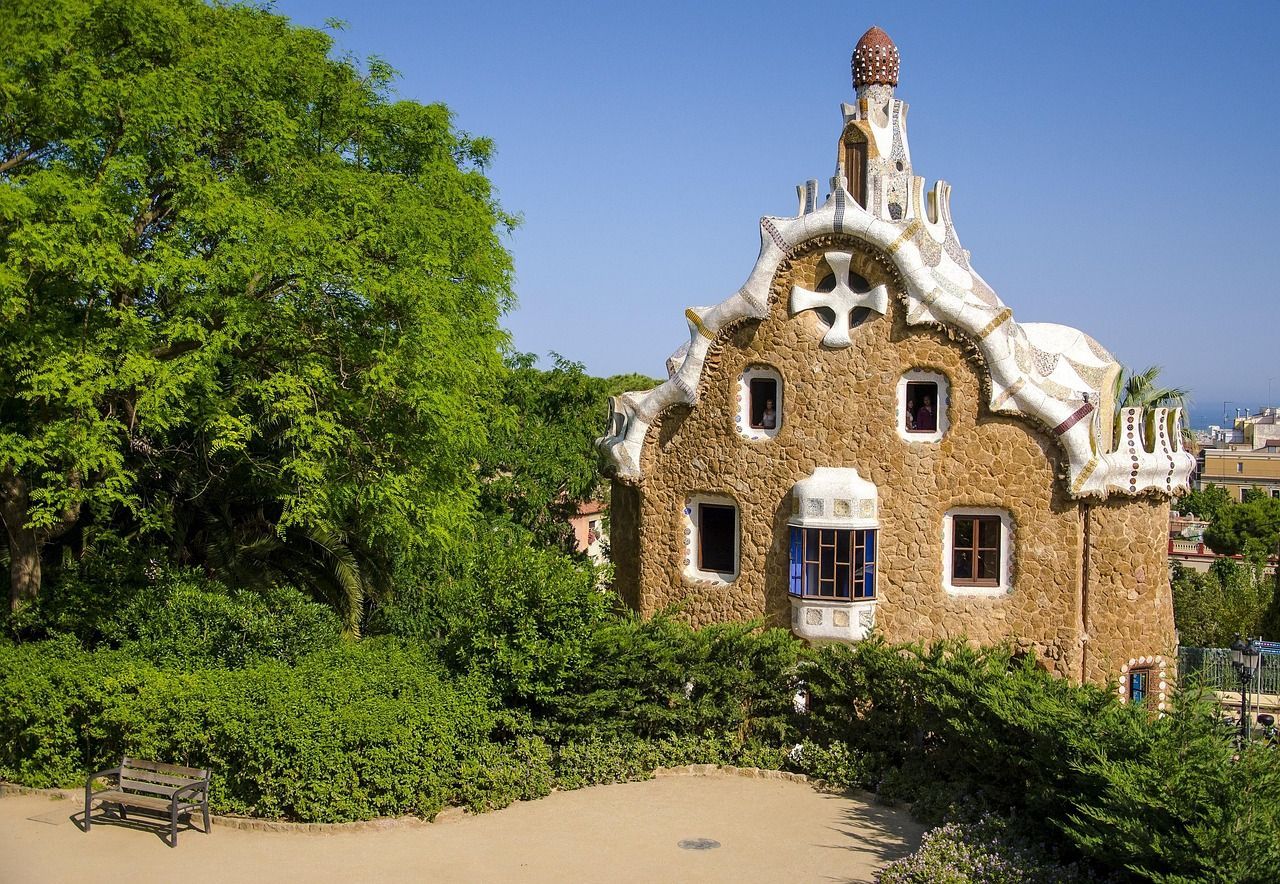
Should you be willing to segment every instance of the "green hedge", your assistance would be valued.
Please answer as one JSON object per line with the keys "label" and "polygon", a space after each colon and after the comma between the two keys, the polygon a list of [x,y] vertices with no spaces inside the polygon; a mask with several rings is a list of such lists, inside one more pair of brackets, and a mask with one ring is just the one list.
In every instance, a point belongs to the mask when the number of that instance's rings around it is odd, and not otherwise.
{"label": "green hedge", "polygon": [[115,765],[125,753],[212,769],[211,804],[217,811],[310,821],[340,821],[409,814],[429,817],[449,804],[484,810],[547,794],[552,789],[647,778],[656,767],[694,763],[781,764],[783,751],[748,744],[731,733],[646,739],[627,734],[549,742],[525,713],[500,708],[486,675],[451,676],[428,651],[398,639],[381,637],[311,655],[293,666],[271,661],[241,669],[166,670],[121,651],[86,652],[69,640],[20,645],[0,643],[0,778],[39,787],[83,785],[85,773]]}

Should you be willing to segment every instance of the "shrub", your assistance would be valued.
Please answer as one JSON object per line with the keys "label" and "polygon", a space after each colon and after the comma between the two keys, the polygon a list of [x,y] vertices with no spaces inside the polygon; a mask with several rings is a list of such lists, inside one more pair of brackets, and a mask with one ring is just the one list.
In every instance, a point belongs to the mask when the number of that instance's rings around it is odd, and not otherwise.
{"label": "shrub", "polygon": [[548,713],[548,726],[559,739],[641,739],[728,738],[738,747],[754,743],[778,747],[794,742],[796,732],[792,704],[794,674],[802,646],[783,629],[762,630],[755,624],[722,624],[697,630],[661,615],[648,620],[626,617],[596,631],[586,652],[589,663],[576,670],[559,702]]}
{"label": "shrub", "polygon": [[163,666],[194,668],[205,667],[239,667],[267,659],[292,663],[313,652],[337,646],[341,636],[341,622],[333,610],[290,586],[271,586],[263,590],[242,589],[229,591],[219,583],[198,577],[190,571],[165,576],[146,592],[139,594],[119,622],[113,642],[140,657]]}
{"label": "shrub", "polygon": [[1044,843],[1057,846],[1068,859],[1084,857],[1110,870],[1126,869],[1152,880],[1250,881],[1280,860],[1280,767],[1275,750],[1259,745],[1237,754],[1209,706],[1184,696],[1171,713],[1155,719],[1142,707],[1119,703],[1109,691],[1052,677],[999,647],[977,650],[949,641],[928,648],[892,648],[873,641],[854,648],[823,648],[809,671],[814,713],[808,725],[810,739],[821,745],[846,744],[849,760],[833,759],[847,781],[874,786],[883,797],[909,801],[916,816],[935,823],[989,811],[1020,816]]}
{"label": "shrub", "polygon": [[36,786],[72,786],[83,782],[84,772],[109,767],[127,753],[213,769],[212,805],[221,811],[320,821],[338,821],[393,814],[430,815],[459,798],[462,770],[488,739],[495,721],[485,681],[474,677],[448,681],[432,658],[386,638],[314,654],[292,667],[273,661],[241,670],[167,671],[117,651],[83,652],[65,643],[0,646],[0,777]]}
{"label": "shrub", "polygon": [[334,611],[291,586],[275,585],[262,590],[232,589],[193,570],[168,570],[146,563],[142,556],[120,553],[92,556],[76,570],[66,570],[42,595],[16,630],[27,637],[73,636],[86,648],[121,648],[142,659],[165,666],[182,668],[237,667],[265,660],[293,662],[310,653],[337,645],[342,625]]}
{"label": "shrub", "polygon": [[440,657],[456,672],[480,672],[489,676],[507,704],[542,709],[558,701],[571,674],[585,665],[584,650],[595,630],[607,620],[613,598],[598,588],[592,567],[562,553],[534,547],[528,533],[511,526],[499,526],[485,532],[457,574],[428,580],[380,612],[373,627],[437,647]]}
{"label": "shrub", "polygon": [[1052,853],[1013,834],[1007,821],[995,816],[985,816],[973,823],[949,823],[925,833],[919,848],[911,855],[888,864],[876,875],[877,884],[969,884],[976,881],[985,884],[1082,884],[1100,880],[1093,871],[1076,864],[1062,865]]}

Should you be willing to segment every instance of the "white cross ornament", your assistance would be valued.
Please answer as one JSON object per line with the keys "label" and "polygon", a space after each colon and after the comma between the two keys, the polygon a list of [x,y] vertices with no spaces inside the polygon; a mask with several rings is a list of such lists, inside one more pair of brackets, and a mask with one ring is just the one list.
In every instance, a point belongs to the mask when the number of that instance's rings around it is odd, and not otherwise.
{"label": "white cross ornament", "polygon": [[888,290],[884,284],[878,285],[865,292],[856,292],[848,285],[851,254],[844,252],[830,252],[823,255],[834,274],[836,282],[833,291],[822,293],[813,292],[798,286],[793,286],[790,301],[790,311],[793,316],[805,310],[825,307],[833,311],[835,320],[822,339],[823,345],[834,348],[843,348],[851,346],[850,330],[853,311],[859,307],[865,307],[882,315],[888,310]]}

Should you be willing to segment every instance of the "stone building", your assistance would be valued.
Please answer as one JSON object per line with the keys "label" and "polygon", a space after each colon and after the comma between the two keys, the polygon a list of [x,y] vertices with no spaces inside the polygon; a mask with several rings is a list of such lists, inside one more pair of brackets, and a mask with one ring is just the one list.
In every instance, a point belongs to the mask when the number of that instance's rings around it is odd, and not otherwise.
{"label": "stone building", "polygon": [[1022,323],[973,269],[952,225],[948,185],[914,176],[905,127],[907,105],[896,97],[899,50],[875,27],[859,40],[853,58],[854,104],[843,104],[834,178],[825,198],[813,179],[800,187],[797,215],[761,219],[759,257],[744,284],[720,304],[686,310],[691,339],[667,360],[669,379],[652,391],[623,394],[611,402],[610,426],[600,443],[613,473],[611,537],[617,587],[631,605],[646,615],[672,606],[695,624],[762,617],[810,640],[858,641],[874,628],[893,642],[964,636],[979,642],[1013,641],[1063,677],[1098,682],[1119,678],[1122,692],[1157,700],[1175,640],[1166,555],[1170,497],[1184,489],[1195,461],[1181,446],[1179,411],[1127,409],[1115,420],[1112,383],[1120,367],[1108,351],[1083,332],[1057,324]]}

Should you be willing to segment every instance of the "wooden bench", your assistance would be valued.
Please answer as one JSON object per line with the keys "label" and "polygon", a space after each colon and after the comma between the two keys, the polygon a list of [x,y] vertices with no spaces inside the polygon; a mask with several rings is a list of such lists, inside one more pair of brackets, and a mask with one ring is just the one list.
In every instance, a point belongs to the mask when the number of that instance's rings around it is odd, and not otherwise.
{"label": "wooden bench", "polygon": [[[207,834],[211,828],[208,805],[209,771],[131,758],[125,756],[120,766],[95,773],[86,780],[84,831],[88,832],[91,826],[90,815],[94,799],[103,805],[116,805],[122,819],[127,819],[126,807],[167,814],[169,821],[169,846],[176,847],[178,819],[201,809],[203,816],[203,831]],[[94,780],[113,777],[115,784],[104,789],[93,790]]]}

